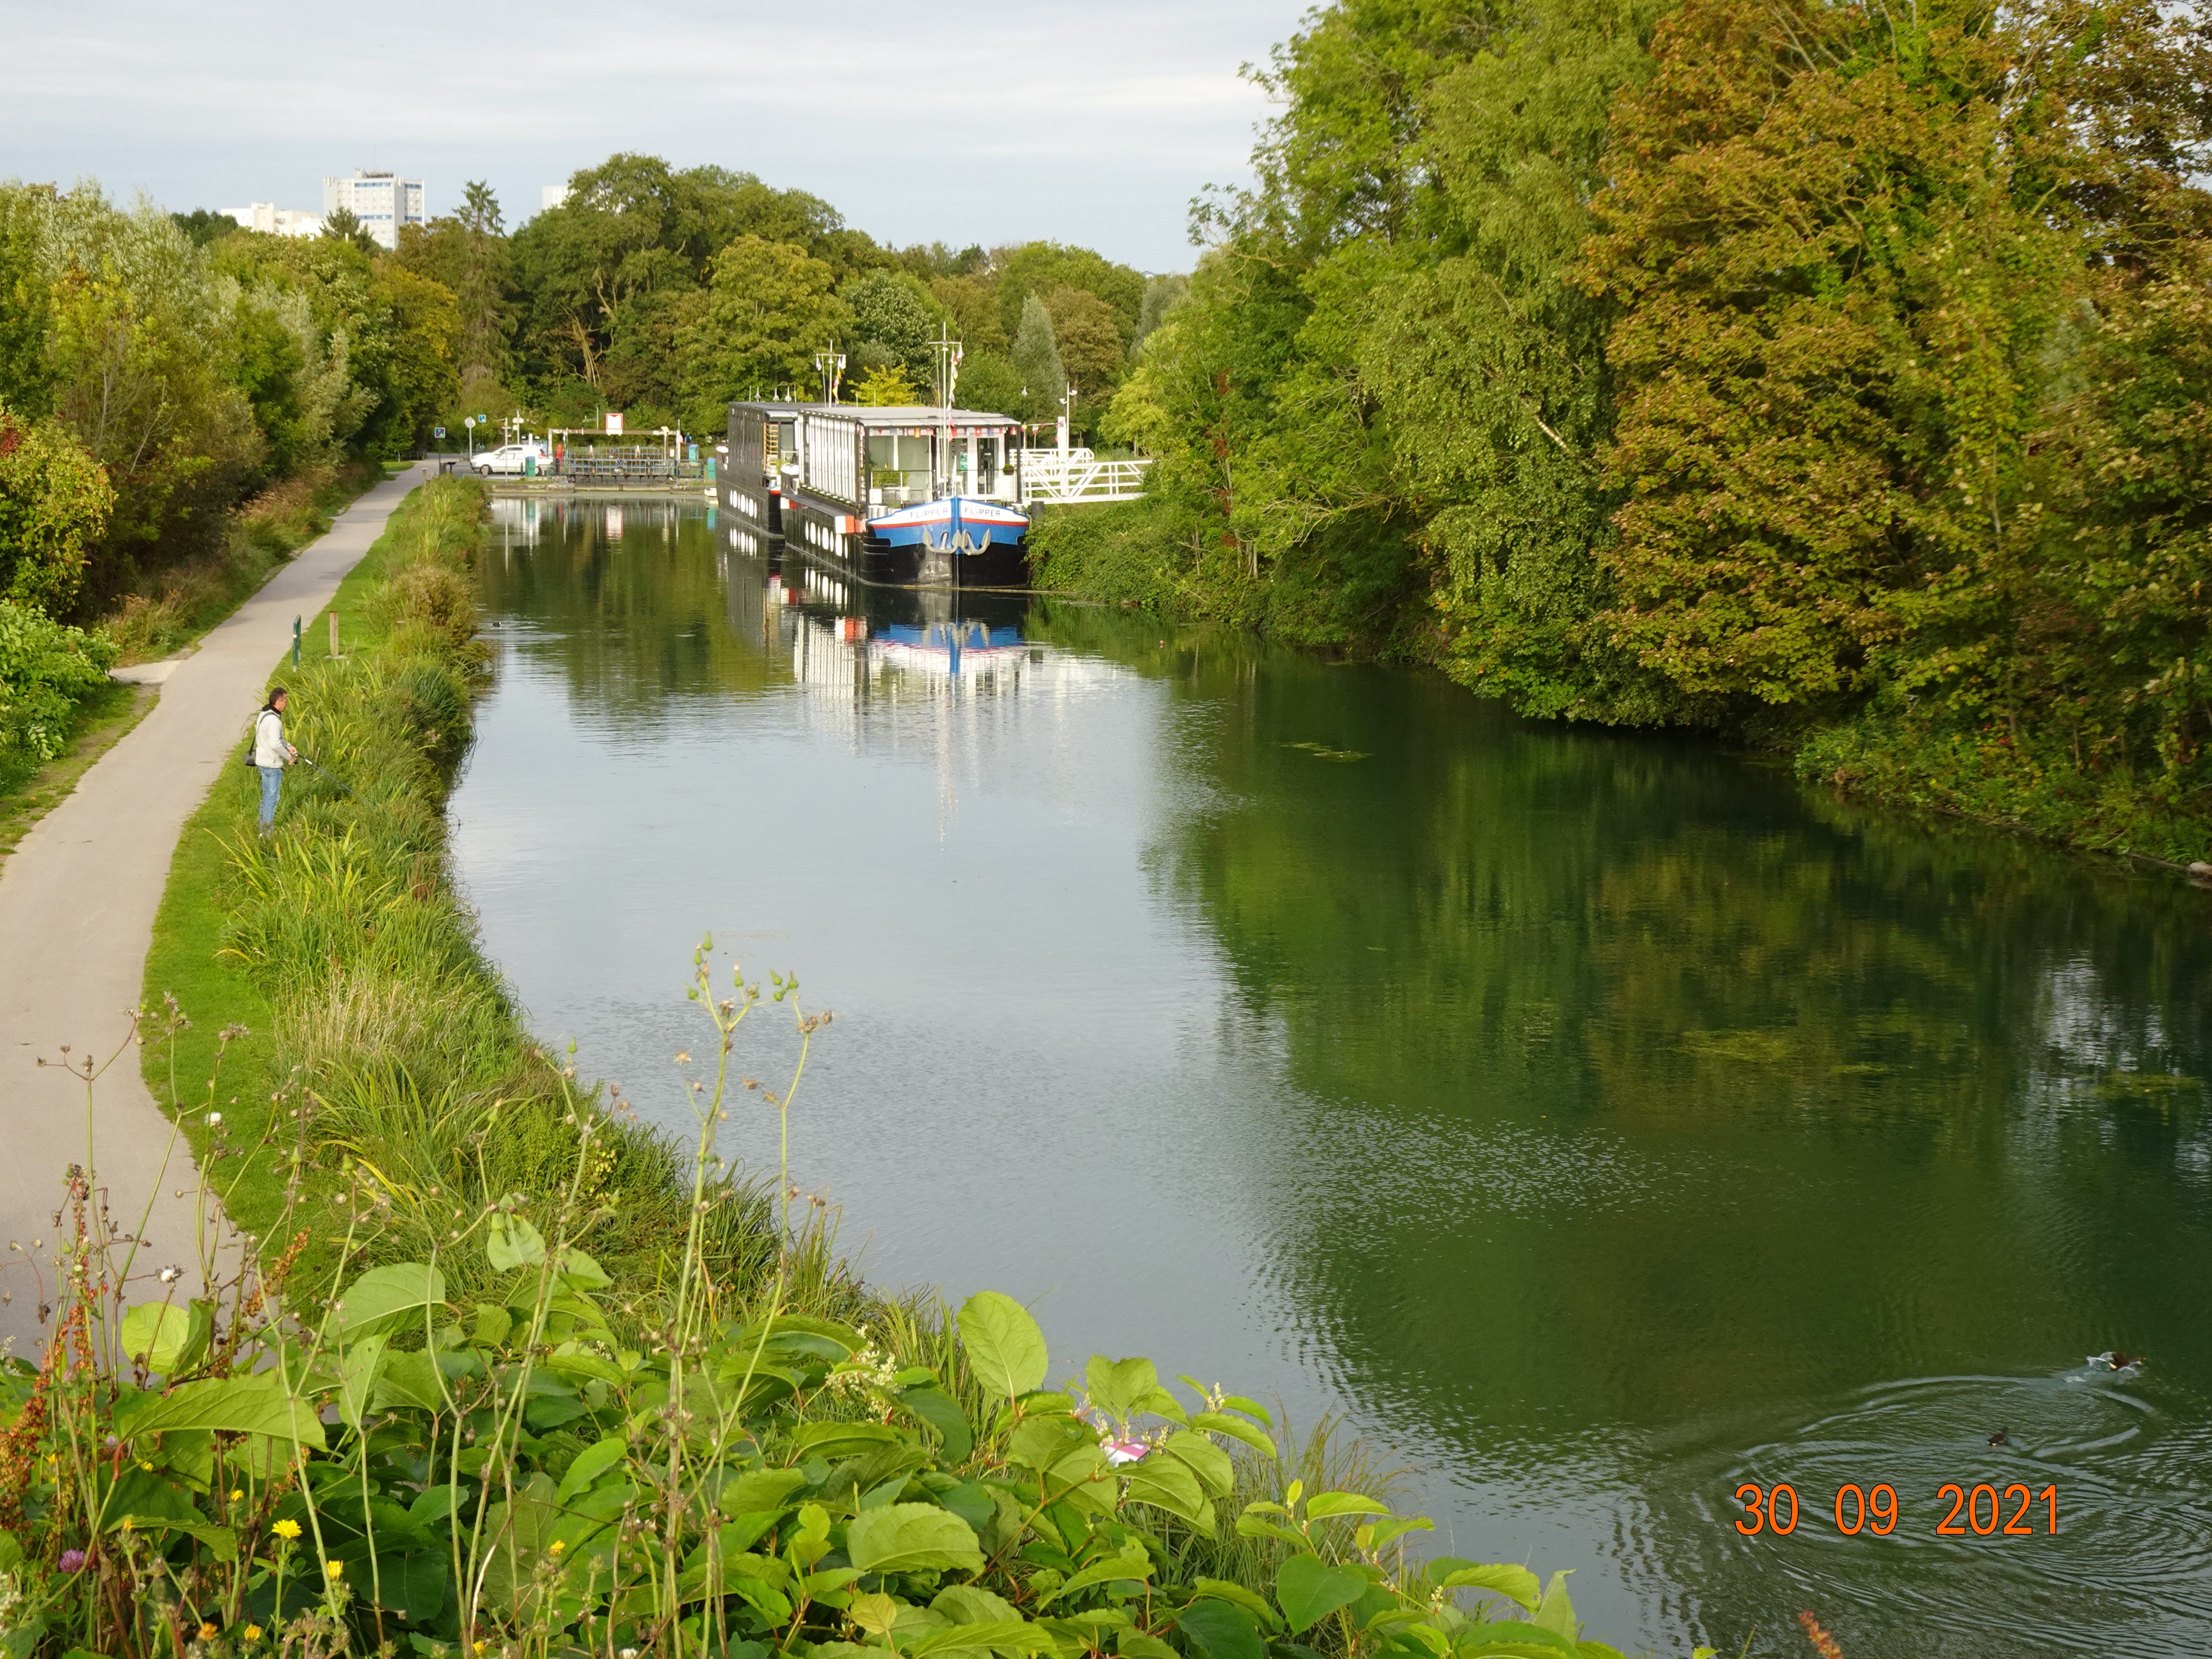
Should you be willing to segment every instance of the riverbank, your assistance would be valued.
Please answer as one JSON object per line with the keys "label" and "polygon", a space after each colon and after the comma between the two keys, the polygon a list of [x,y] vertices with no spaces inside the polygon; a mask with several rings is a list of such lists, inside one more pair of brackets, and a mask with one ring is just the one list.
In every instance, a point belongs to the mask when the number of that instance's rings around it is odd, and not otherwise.
{"label": "riverbank", "polygon": [[[2062,707],[2028,720],[1948,720],[1940,699],[1913,699],[1893,687],[1809,712],[1747,704],[1716,705],[1688,728],[1771,757],[1805,781],[1851,797],[2021,831],[2087,853],[2143,856],[2179,866],[2212,858],[2212,799],[2174,768],[2147,771],[2127,763],[2110,739],[2085,738],[2081,710]],[[1064,508],[1040,516],[1032,532],[1037,584],[1086,600],[1249,629],[1291,645],[1431,669],[1529,718],[1591,719],[1590,712],[1559,708],[1494,669],[1503,646],[1445,631],[1410,560],[1351,572],[1322,561],[1252,578],[1233,549],[1195,550],[1169,504],[1148,498],[1105,508]],[[1605,719],[1598,724],[1666,725],[1670,721]]]}
{"label": "riverbank", "polygon": [[[300,666],[279,665],[293,742],[318,765],[289,770],[274,836],[257,838],[251,775],[222,780],[185,827],[146,963],[146,1006],[173,998],[191,1024],[143,1057],[149,1085],[186,1127],[234,1223],[260,1240],[305,1238],[298,1262],[325,1282],[341,1261],[396,1261],[434,1246],[455,1218],[511,1194],[542,1206],[576,1178],[580,1121],[592,1091],[528,1035],[499,975],[477,953],[471,915],[447,878],[442,805],[471,738],[470,701],[486,666],[469,572],[482,538],[485,491],[477,481],[447,477],[417,489],[304,633]],[[689,1205],[678,1155],[649,1130],[617,1118],[600,1140],[581,1188],[598,1216],[585,1244],[626,1285],[654,1285],[684,1235]],[[749,1281],[766,1258],[761,1194],[733,1186],[717,1196],[704,1248],[718,1277]],[[221,1123],[200,1115],[202,1080],[220,1072]],[[447,1270],[464,1286],[489,1272],[480,1259]],[[337,617],[339,653],[330,652],[329,615]]]}

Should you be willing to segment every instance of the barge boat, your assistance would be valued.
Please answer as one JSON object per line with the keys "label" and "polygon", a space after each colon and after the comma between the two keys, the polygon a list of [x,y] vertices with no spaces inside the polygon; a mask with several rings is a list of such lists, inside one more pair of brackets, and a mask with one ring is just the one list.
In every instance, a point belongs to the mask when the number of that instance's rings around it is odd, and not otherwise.
{"label": "barge boat", "polygon": [[1021,423],[1001,414],[924,406],[871,408],[831,404],[731,404],[722,490],[728,507],[762,534],[775,534],[853,580],[879,586],[1016,587],[1027,584],[1027,516],[1022,508]]}

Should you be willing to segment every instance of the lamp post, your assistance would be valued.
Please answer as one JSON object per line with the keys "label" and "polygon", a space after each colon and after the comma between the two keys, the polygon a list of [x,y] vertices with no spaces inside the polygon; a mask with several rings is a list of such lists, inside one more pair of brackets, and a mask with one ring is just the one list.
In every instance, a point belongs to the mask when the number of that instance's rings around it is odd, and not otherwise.
{"label": "lamp post", "polygon": [[468,455],[471,466],[473,460],[473,432],[476,423],[476,416],[466,416],[464,422],[466,430],[468,441]]}

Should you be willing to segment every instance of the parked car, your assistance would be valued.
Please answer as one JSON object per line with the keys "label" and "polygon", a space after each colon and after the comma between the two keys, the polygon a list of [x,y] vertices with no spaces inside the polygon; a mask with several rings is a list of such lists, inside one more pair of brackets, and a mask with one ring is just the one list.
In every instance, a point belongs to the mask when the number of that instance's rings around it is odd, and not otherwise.
{"label": "parked car", "polygon": [[526,458],[535,457],[537,471],[542,473],[551,470],[551,453],[549,447],[541,442],[530,441],[507,445],[477,453],[473,463],[476,472],[484,476],[497,474],[520,474],[525,471]]}

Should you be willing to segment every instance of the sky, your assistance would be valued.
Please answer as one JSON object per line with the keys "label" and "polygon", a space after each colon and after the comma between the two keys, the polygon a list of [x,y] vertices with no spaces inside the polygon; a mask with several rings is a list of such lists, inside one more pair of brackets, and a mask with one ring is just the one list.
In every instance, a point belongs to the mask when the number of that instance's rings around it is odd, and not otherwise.
{"label": "sky", "polygon": [[322,177],[374,166],[423,179],[431,214],[450,211],[469,178],[493,184],[511,228],[538,210],[541,189],[620,149],[659,155],[678,167],[711,162],[817,194],[880,241],[994,245],[1041,238],[1081,244],[1148,271],[1188,270],[1188,201],[1207,184],[1246,181],[1255,128],[1272,106],[1237,71],[1295,30],[1307,0],[1118,0],[1117,4],[920,5],[869,0],[812,5],[610,3],[281,5],[227,0],[93,0],[77,6],[0,0],[0,175],[64,183],[90,178],[125,201],[141,190],[173,211],[264,202],[319,212]]}

